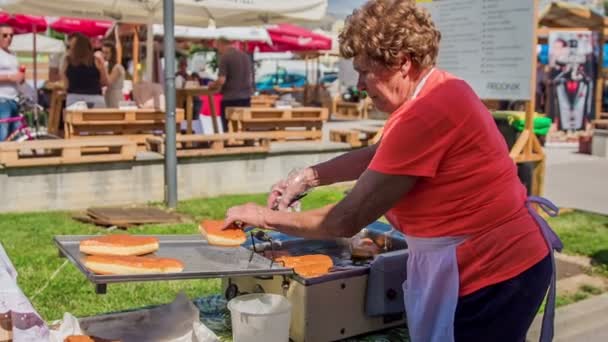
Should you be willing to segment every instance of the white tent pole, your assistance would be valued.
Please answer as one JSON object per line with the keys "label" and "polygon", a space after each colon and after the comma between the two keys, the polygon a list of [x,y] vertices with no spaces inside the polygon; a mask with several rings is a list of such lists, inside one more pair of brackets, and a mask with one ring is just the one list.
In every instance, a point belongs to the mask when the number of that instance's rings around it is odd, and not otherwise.
{"label": "white tent pole", "polygon": [[146,70],[144,78],[146,81],[153,82],[154,56],[154,41],[153,24],[148,22],[147,26],[146,41]]}

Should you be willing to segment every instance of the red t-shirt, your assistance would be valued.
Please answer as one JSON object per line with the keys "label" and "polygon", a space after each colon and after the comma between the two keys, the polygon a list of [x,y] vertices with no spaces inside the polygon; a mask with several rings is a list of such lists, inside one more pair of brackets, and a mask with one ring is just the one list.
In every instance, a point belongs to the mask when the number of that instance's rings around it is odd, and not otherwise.
{"label": "red t-shirt", "polygon": [[404,104],[392,114],[385,126],[383,136],[369,169],[385,174],[418,176],[417,184],[388,213],[399,225],[398,229],[411,236],[424,237],[469,236],[467,240],[456,249],[460,275],[460,295],[464,296],[484,287],[512,278],[539,262],[549,253],[539,228],[525,206],[526,190],[518,178],[515,165],[509,156],[506,144],[490,114],[471,88],[465,82],[446,72],[436,69],[429,77],[418,96]]}

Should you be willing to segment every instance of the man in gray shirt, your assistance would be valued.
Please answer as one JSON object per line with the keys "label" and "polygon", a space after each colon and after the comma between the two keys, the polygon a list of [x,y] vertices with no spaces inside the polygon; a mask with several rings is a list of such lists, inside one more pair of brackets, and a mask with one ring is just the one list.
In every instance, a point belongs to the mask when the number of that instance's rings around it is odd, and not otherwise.
{"label": "man in gray shirt", "polygon": [[[14,33],[13,28],[6,24],[0,24],[0,119],[6,119],[17,116],[19,112],[19,106],[17,100],[19,93],[19,84],[23,83],[24,79],[24,74],[19,69],[18,61],[15,55],[10,52],[9,48],[11,44]],[[9,135],[13,131],[18,127],[18,122],[12,123],[0,123],[0,141],[4,141]]]}
{"label": "man in gray shirt", "polygon": [[252,63],[249,55],[235,48],[230,41],[220,38],[217,42],[217,47],[219,54],[219,78],[209,86],[212,88],[221,88],[221,92],[223,96],[221,107],[221,119],[224,132],[228,132],[228,126],[226,116],[226,107],[250,107],[251,103],[251,97],[253,93],[253,72]]}

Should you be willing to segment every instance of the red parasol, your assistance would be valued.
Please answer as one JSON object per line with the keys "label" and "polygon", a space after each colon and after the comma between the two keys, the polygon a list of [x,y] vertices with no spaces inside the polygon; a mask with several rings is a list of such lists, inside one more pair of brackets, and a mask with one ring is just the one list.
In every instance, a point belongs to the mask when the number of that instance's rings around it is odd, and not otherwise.
{"label": "red parasol", "polygon": [[266,28],[272,40],[272,46],[265,43],[249,43],[249,50],[254,51],[256,47],[262,52],[283,52],[316,51],[331,50],[332,46],[332,38],[315,33],[307,29],[295,25],[287,24],[270,25]]}
{"label": "red parasol", "polygon": [[89,37],[96,37],[103,36],[110,29],[112,25],[112,21],[100,21],[81,19],[65,17],[61,17],[56,21],[52,23],[50,27],[55,31],[67,34],[77,33],[81,33]]}
{"label": "red parasol", "polygon": [[11,26],[14,30],[16,34],[31,33],[35,31],[37,33],[46,31],[47,27],[47,23],[44,17],[40,16],[36,16],[17,14],[12,15],[6,12],[0,12],[0,23],[5,23]]}

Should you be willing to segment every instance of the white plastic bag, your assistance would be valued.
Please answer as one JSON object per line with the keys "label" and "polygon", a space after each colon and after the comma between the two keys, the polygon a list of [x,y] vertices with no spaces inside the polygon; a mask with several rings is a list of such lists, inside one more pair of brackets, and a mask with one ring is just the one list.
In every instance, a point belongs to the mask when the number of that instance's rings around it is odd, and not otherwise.
{"label": "white plastic bag", "polygon": [[16,342],[33,342],[48,341],[49,331],[47,326],[20,288],[17,283],[17,273],[2,245],[0,243],[0,314],[5,314],[11,317],[12,333],[12,339]]}
{"label": "white plastic bag", "polygon": [[[209,329],[199,321],[199,311],[188,299],[184,294],[180,293],[173,302],[156,308],[138,311],[137,313],[127,313],[121,314],[124,320],[117,316],[113,318],[104,319],[97,323],[88,322],[87,332],[82,330],[78,320],[70,314],[66,313],[59,329],[50,333],[52,337],[51,342],[63,342],[66,337],[73,334],[88,334],[98,337],[111,340],[119,340],[123,342],[153,341],[172,342],[219,342],[218,337]],[[128,319],[127,316],[137,315],[140,319]]]}

